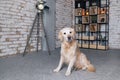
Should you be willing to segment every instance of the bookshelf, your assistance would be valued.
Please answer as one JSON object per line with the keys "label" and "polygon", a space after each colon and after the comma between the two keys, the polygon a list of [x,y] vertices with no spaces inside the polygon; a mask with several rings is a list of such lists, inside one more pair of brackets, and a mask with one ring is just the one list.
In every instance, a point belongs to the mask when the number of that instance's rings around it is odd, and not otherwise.
{"label": "bookshelf", "polygon": [[109,48],[109,0],[75,0],[75,7],[74,11],[75,15],[74,13],[75,19],[75,28],[77,35],[76,35],[78,43],[80,43],[77,45],[81,48],[97,49],[108,50]]}

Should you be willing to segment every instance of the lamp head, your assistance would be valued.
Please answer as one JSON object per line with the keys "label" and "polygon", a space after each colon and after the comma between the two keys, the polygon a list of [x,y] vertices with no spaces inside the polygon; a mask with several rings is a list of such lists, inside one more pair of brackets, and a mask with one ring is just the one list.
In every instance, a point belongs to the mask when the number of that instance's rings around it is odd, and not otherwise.
{"label": "lamp head", "polygon": [[36,5],[37,10],[38,10],[42,11],[44,8],[44,3],[47,3],[45,1],[41,0],[39,0]]}

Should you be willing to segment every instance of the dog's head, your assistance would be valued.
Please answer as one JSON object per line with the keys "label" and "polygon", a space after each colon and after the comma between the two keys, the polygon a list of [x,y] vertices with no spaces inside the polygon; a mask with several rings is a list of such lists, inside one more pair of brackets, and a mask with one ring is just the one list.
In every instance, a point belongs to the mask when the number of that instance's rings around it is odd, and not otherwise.
{"label": "dog's head", "polygon": [[58,35],[58,40],[59,38],[61,42],[66,41],[66,42],[70,42],[74,40],[75,38],[75,32],[73,28],[64,28],[61,30],[60,31]]}

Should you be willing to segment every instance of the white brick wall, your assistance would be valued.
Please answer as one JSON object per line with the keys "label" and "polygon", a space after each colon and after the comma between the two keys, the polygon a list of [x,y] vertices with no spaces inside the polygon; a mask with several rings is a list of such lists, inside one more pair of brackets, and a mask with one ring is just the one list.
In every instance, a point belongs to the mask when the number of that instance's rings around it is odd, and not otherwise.
{"label": "white brick wall", "polygon": [[[27,36],[29,33],[30,28],[31,30],[32,25],[36,12],[35,6],[36,0],[1,0],[0,3],[0,56],[9,55],[19,53],[23,53],[25,47]],[[30,47],[32,50],[34,46],[32,45],[30,45]]]}
{"label": "white brick wall", "polygon": [[110,48],[116,49],[120,49],[120,0],[110,0],[110,20],[109,24],[110,22],[109,31],[109,44]]}

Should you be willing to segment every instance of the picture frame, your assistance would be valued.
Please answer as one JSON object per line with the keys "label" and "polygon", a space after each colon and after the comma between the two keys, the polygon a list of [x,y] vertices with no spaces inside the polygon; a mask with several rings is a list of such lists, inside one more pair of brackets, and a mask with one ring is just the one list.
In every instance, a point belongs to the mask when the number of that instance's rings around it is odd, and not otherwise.
{"label": "picture frame", "polygon": [[105,14],[101,14],[99,15],[98,16],[98,23],[107,23],[108,21],[108,16]]}
{"label": "picture frame", "polygon": [[90,24],[90,32],[95,32],[100,31],[100,26],[94,23],[95,24]]}
{"label": "picture frame", "polygon": [[85,30],[85,25],[79,24],[74,26],[76,27],[75,28],[76,32],[86,31]]}
{"label": "picture frame", "polygon": [[89,16],[82,16],[82,23],[85,24],[89,23]]}
{"label": "picture frame", "polygon": [[98,7],[97,6],[93,6],[89,8],[91,9],[89,11],[90,15],[96,15],[98,11],[97,10]]}

